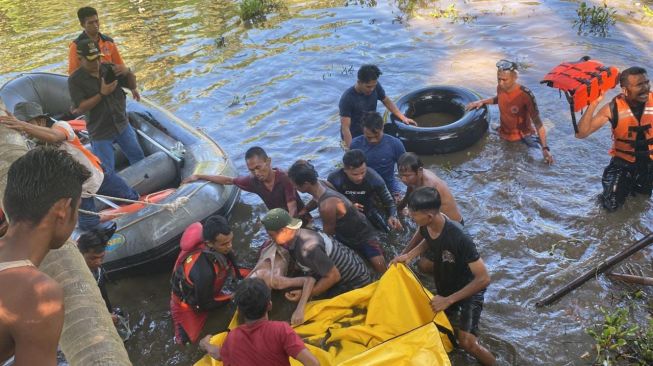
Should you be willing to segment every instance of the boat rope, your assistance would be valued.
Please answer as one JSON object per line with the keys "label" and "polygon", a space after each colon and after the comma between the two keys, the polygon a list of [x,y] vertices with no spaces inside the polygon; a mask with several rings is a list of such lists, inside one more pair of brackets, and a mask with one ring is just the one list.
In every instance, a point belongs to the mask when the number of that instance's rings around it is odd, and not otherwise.
{"label": "boat rope", "polygon": [[[199,185],[187,195],[176,198],[173,202],[167,203],[158,203],[114,197],[98,194],[89,194],[89,197],[96,197],[118,202],[143,204],[145,206],[151,206],[160,207],[169,211],[173,212],[186,205],[192,196],[209,183],[208,181]],[[80,209],[78,209],[78,212],[89,215],[104,216],[121,216],[131,213],[123,212],[96,212]]]}

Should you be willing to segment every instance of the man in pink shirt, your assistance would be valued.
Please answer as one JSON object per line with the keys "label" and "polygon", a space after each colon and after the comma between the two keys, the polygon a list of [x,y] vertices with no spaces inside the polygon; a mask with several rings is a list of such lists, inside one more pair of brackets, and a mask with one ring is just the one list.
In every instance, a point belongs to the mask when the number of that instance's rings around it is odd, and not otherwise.
{"label": "man in pink shirt", "polygon": [[268,320],[268,313],[272,308],[271,292],[263,280],[256,278],[249,278],[242,281],[237,290],[234,299],[237,306],[242,325],[230,331],[221,347],[209,344],[210,335],[201,340],[200,347],[208,352],[211,357],[223,361],[225,366],[260,366],[265,365],[290,366],[289,357],[293,357],[306,366],[319,366],[319,362],[308,350],[302,340],[288,324],[284,322]]}

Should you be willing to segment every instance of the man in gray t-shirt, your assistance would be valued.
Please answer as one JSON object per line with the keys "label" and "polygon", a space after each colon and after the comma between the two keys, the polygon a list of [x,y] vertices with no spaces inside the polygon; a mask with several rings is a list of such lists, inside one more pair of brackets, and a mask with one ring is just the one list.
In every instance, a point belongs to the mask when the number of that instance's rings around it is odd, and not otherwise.
{"label": "man in gray t-shirt", "polygon": [[[361,258],[350,249],[337,241],[333,241],[327,236],[311,230],[301,228],[301,220],[290,217],[287,211],[278,208],[269,211],[262,221],[268,233],[276,244],[288,250],[298,267],[304,272],[317,278],[311,294],[312,296],[321,295],[325,297],[332,297],[351,290],[362,287],[372,282],[370,272]],[[295,290],[286,294],[287,298],[292,301],[298,300],[301,294],[301,290]]]}

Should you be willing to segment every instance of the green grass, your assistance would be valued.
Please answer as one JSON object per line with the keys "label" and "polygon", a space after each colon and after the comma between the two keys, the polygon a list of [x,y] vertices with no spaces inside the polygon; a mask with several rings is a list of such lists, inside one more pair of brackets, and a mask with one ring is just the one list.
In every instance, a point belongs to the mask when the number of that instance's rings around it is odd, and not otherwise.
{"label": "green grass", "polygon": [[243,21],[250,21],[254,22],[256,21],[265,19],[265,16],[275,11],[281,7],[281,3],[277,0],[241,0],[239,7],[239,12],[240,16]]}

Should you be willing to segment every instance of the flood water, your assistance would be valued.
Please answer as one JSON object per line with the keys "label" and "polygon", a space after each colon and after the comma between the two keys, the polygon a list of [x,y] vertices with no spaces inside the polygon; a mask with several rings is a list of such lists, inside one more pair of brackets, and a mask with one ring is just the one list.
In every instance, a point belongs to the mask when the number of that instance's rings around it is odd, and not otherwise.
{"label": "flood water", "polygon": [[[481,341],[498,356],[501,365],[585,365],[591,362],[579,357],[587,351],[592,352],[592,340],[583,330],[599,320],[599,307],[614,307],[623,287],[599,276],[552,306],[538,310],[534,302],[652,230],[651,200],[631,198],[618,213],[608,214],[597,205],[601,173],[609,160],[610,132],[607,127],[585,140],[574,139],[567,104],[556,91],[538,82],[554,65],[588,55],[621,68],[637,65],[653,70],[652,27],[641,22],[642,12],[630,1],[610,1],[621,17],[607,38],[577,34],[572,27],[578,5],[575,1],[526,1],[476,0],[454,2],[463,20],[435,19],[434,10],[446,7],[449,1],[281,0],[287,5],[254,28],[239,21],[236,1],[150,0],[113,0],[93,2],[100,13],[101,30],[115,39],[127,64],[135,70],[143,94],[208,133],[226,149],[240,171],[245,172],[244,151],[255,144],[265,147],[277,167],[288,168],[296,158],[311,159],[323,177],[340,161],[338,102],[341,93],[355,82],[355,72],[362,63],[375,63],[384,71],[380,80],[391,99],[433,84],[459,85],[473,89],[485,97],[496,93],[496,61],[503,58],[518,60],[524,67],[519,80],[535,92],[556,164],[544,165],[539,151],[529,151],[523,145],[501,141],[493,130],[498,125],[497,111],[492,109],[491,132],[468,151],[424,159],[429,167],[447,182],[457,198],[467,225],[492,276],[481,321]],[[74,12],[87,1],[0,0],[0,83],[27,71],[65,72],[68,43],[81,31]],[[173,345],[169,311],[168,270],[119,281],[108,287],[113,301],[129,313],[136,332],[126,345],[134,365],[190,365],[201,356],[194,346],[184,348]],[[232,216],[236,250],[244,264],[254,264],[257,249],[266,238],[257,219],[266,211],[257,197],[244,193]],[[411,235],[409,231],[384,237],[388,258],[399,251]],[[206,331],[222,331],[231,315],[227,311],[212,315]],[[273,317],[281,318],[288,312],[289,306],[276,297]],[[456,351],[451,355],[454,365],[474,364],[470,357]],[[409,20],[406,14],[407,4],[427,5]],[[650,274],[650,250],[632,260],[644,263]]]}
{"label": "flood water", "polygon": [[419,127],[432,127],[443,126],[451,123],[459,119],[461,116],[444,112],[431,112],[429,113],[421,114],[418,116],[413,116],[412,119],[416,122]]}

